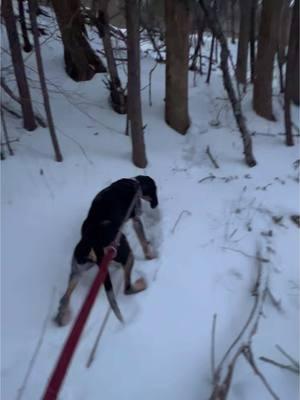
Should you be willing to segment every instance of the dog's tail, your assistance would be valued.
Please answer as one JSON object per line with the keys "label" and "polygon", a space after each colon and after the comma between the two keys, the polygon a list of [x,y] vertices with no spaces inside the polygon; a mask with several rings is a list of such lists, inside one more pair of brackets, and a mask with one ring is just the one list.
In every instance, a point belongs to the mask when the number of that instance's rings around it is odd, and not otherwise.
{"label": "dog's tail", "polygon": [[114,313],[118,320],[122,323],[124,323],[124,320],[120,310],[117,303],[113,289],[112,283],[111,280],[110,274],[108,271],[106,278],[104,282],[104,285],[108,301]]}

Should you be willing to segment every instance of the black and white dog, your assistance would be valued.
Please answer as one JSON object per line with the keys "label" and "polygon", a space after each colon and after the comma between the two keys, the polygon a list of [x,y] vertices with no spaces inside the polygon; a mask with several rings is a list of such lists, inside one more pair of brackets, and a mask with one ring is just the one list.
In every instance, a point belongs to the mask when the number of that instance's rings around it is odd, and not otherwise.
{"label": "black and white dog", "polygon": [[[112,243],[124,220],[135,195],[138,193],[136,204],[128,218],[133,220],[133,226],[143,250],[146,259],[153,259],[155,256],[150,243],[146,238],[142,222],[140,218],[141,214],[141,199],[148,201],[152,209],[158,206],[157,190],[155,182],[150,176],[136,176],[135,178],[118,180],[97,194],[92,203],[87,217],[83,223],[81,230],[81,239],[74,249],[69,280],[67,290],[61,299],[57,315],[55,319],[58,325],[62,326],[68,323],[70,316],[70,309],[69,305],[71,295],[79,280],[81,273],[92,267],[95,263],[99,265],[105,252],[105,248]],[[146,288],[146,284],[142,278],[138,279],[135,283],[131,283],[131,273],[134,262],[134,257],[125,235],[122,233],[116,256],[114,260],[122,265],[124,269],[124,294],[131,294],[138,293]],[[113,296],[111,279],[108,272],[104,285],[107,295],[111,305],[118,317],[118,309]]]}

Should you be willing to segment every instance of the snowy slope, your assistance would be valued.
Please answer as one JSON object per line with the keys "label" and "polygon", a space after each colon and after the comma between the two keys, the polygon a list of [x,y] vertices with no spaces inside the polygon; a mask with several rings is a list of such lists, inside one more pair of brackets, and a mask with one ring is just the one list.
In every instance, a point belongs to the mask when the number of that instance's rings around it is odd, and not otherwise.
{"label": "snowy slope", "polygon": [[[299,230],[290,220],[290,215],[299,213],[299,187],[296,180],[300,173],[292,164],[299,158],[299,141],[294,148],[284,147],[282,113],[278,98],[274,99],[277,123],[266,122],[252,113],[250,93],[244,99],[244,106],[250,130],[269,135],[257,135],[253,137],[257,167],[250,169],[243,163],[242,144],[222,84],[221,72],[214,72],[210,86],[205,85],[204,78],[190,76],[190,103],[191,127],[185,138],[177,134],[164,124],[164,65],[159,65],[153,73],[152,92],[153,107],[149,107],[147,87],[143,92],[143,119],[147,126],[145,136],[149,164],[143,172],[130,163],[130,139],[124,135],[126,119],[112,112],[107,103],[107,94],[100,74],[90,82],[74,83],[63,72],[61,44],[53,38],[44,45],[43,50],[55,123],[64,158],[63,164],[54,162],[48,131],[40,128],[32,133],[23,132],[20,122],[7,115],[11,138],[20,140],[12,144],[17,155],[2,162],[1,289],[2,343],[2,399],[9,400],[19,398],[32,400],[40,398],[70,328],[58,328],[52,320],[67,281],[71,253],[79,237],[81,223],[95,194],[114,180],[143,173],[151,176],[157,181],[160,201],[160,217],[145,208],[145,225],[160,255],[155,261],[145,261],[130,227],[126,228],[136,256],[135,275],[147,278],[148,290],[135,296],[118,295],[118,302],[126,320],[125,327],[110,315],[93,364],[87,370],[86,361],[108,307],[105,295],[101,291],[80,342],[59,398],[63,400],[98,399],[112,400],[123,399],[192,400],[207,399],[211,391],[210,355],[212,317],[217,314],[216,343],[216,358],[218,362],[247,319],[253,300],[251,289],[256,276],[256,268],[255,255],[257,242],[269,260],[270,287],[275,298],[281,301],[280,313],[267,298],[258,331],[253,340],[255,357],[266,356],[285,363],[274,345],[279,344],[298,361],[299,350]],[[270,399],[270,395],[242,358],[235,372],[229,400]],[[258,364],[280,399],[297,399],[298,380],[296,375],[258,360]],[[82,303],[96,271],[92,270],[84,276],[72,299],[73,318]],[[142,87],[146,86],[153,59],[149,56],[142,56]],[[208,145],[221,168],[214,168],[206,153]],[[42,110],[39,92],[36,88],[34,95],[36,109]],[[121,278],[121,271],[114,269],[113,278],[117,286]],[[26,374],[35,351],[37,355],[26,379]],[[281,224],[273,223],[272,216],[283,217]],[[299,120],[298,110],[294,110],[294,120]],[[32,55],[27,64],[34,66]],[[36,76],[32,70],[29,75],[36,81]],[[203,180],[212,174],[217,178]]]}

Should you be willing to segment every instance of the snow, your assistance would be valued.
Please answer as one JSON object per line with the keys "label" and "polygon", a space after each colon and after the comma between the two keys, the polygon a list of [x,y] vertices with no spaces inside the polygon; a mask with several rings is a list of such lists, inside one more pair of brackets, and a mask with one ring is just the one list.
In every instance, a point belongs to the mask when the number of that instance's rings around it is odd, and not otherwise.
{"label": "snow", "polygon": [[[259,356],[265,356],[283,363],[288,363],[274,346],[278,344],[299,361],[299,230],[290,219],[290,215],[299,213],[299,187],[296,181],[300,171],[292,165],[299,157],[299,140],[293,148],[284,146],[282,110],[279,103],[280,97],[273,97],[277,123],[262,120],[252,111],[250,90],[242,101],[250,131],[269,134],[253,136],[254,154],[259,164],[251,170],[244,164],[241,141],[223,88],[221,71],[214,71],[209,87],[204,78],[190,74],[189,110],[192,124],[186,137],[177,134],[164,123],[164,65],[158,65],[152,76],[152,108],[148,103],[148,88],[143,90],[143,120],[146,125],[145,138],[149,163],[143,172],[131,164],[131,140],[124,135],[126,117],[113,113],[108,104],[108,94],[99,74],[91,82],[74,83],[64,74],[61,47],[54,34],[42,47],[56,129],[64,158],[63,163],[55,163],[48,130],[40,128],[31,133],[24,132],[20,121],[6,114],[10,137],[19,141],[12,144],[16,154],[2,162],[1,286],[2,358],[2,398],[9,400],[18,398],[34,400],[41,397],[61,349],[71,327],[58,328],[52,320],[67,282],[72,251],[79,238],[81,224],[96,193],[116,179],[145,173],[157,181],[160,204],[159,212],[153,211],[145,204],[144,217],[145,227],[158,253],[157,260],[145,261],[130,225],[126,230],[136,258],[133,276],[145,276],[148,286],[147,290],[135,296],[118,295],[118,303],[126,321],[124,326],[111,314],[101,339],[94,363],[87,370],[86,362],[108,307],[104,292],[100,292],[77,349],[59,397],[63,400],[98,399],[157,399],[188,400],[208,399],[211,392],[211,335],[213,315],[217,314],[216,337],[216,362],[217,364],[246,321],[253,303],[251,292],[256,276],[256,261],[254,257],[258,245],[270,262],[265,264],[270,274],[270,288],[275,298],[281,301],[282,313],[267,298],[257,333],[252,340],[257,364],[280,399],[296,399],[298,391],[298,376],[260,361]],[[242,357],[236,367],[229,396],[229,400],[267,399],[272,397]],[[72,298],[73,319],[81,305],[96,273],[94,269],[85,274]],[[142,87],[147,86],[149,72],[155,63],[150,53],[142,56]],[[32,83],[35,109],[43,112],[36,75],[32,69],[27,69]],[[113,282],[117,287],[123,275],[119,269],[112,267]],[[219,169],[214,168],[206,153],[207,145],[219,165]],[[36,356],[25,385],[22,387],[35,350]],[[280,225],[273,222],[272,216],[283,217]],[[34,69],[34,57],[30,56],[26,63]],[[293,109],[293,119],[299,121],[298,109]],[[214,174],[215,178],[201,180]]]}

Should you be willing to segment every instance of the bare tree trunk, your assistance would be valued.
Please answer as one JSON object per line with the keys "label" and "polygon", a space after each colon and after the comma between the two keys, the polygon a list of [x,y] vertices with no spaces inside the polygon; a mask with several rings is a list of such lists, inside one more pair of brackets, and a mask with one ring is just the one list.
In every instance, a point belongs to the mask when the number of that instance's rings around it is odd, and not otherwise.
{"label": "bare tree trunk", "polygon": [[257,4],[257,0],[252,0],[251,6],[250,23],[250,59],[251,79],[251,83],[255,82],[254,81],[255,73],[256,48],[255,50],[256,36],[256,24]]}
{"label": "bare tree trunk", "polygon": [[21,28],[23,40],[23,50],[26,52],[31,52],[32,50],[32,46],[29,40],[26,25],[25,13],[24,12],[23,0],[18,0],[19,20]]}
{"label": "bare tree trunk", "polygon": [[98,9],[95,20],[99,35],[102,39],[109,72],[110,78],[108,85],[110,92],[110,96],[112,107],[117,113],[121,114],[125,114],[127,111],[127,99],[118,74],[117,66],[115,60],[112,46],[111,41],[111,37],[110,33],[108,13],[107,9],[109,0],[103,0],[98,2]]}
{"label": "bare tree trunk", "polygon": [[284,80],[283,66],[286,62],[286,49],[288,45],[288,41],[290,29],[291,19],[291,14],[288,0],[283,0],[282,7],[280,13],[280,18],[278,30],[278,45],[277,58],[279,71],[280,87],[280,92],[283,93],[285,85]]}
{"label": "bare tree trunk", "polygon": [[295,65],[297,65],[297,58],[299,58],[299,0],[295,0],[293,11],[290,33],[289,40],[288,57],[287,61],[286,74],[285,101],[285,119],[286,141],[287,146],[293,146],[294,144],[292,132],[292,125],[290,111],[290,105],[292,98],[293,91],[293,87],[296,83],[293,79],[294,75]]}
{"label": "bare tree trunk", "polygon": [[165,111],[165,119],[168,125],[181,134],[185,134],[190,124],[188,112],[188,77],[189,55],[189,7],[183,0],[165,0],[166,43],[166,88]]}
{"label": "bare tree trunk", "polygon": [[252,0],[240,0],[240,27],[239,34],[238,51],[236,69],[236,76],[239,83],[246,85],[247,81],[247,74],[248,56],[249,38],[250,40],[251,12]]}
{"label": "bare tree trunk", "polygon": [[230,14],[231,28],[231,43],[234,44],[235,44],[235,8],[236,0],[230,0],[231,16]]}
{"label": "bare tree trunk", "polygon": [[36,0],[31,0],[28,2],[29,8],[30,18],[35,50],[37,66],[38,71],[39,75],[42,92],[44,103],[45,110],[49,127],[50,134],[55,153],[55,157],[56,161],[60,162],[63,160],[57,138],[54,125],[51,111],[50,104],[44,71],[41,53],[38,35],[38,29],[36,17],[37,8],[37,4]]}
{"label": "bare tree trunk", "polygon": [[212,68],[213,60],[213,54],[215,43],[215,38],[214,34],[212,34],[211,45],[210,50],[209,63],[207,76],[206,83],[209,83],[210,81],[211,72]]}
{"label": "bare tree trunk", "polygon": [[[204,18],[200,19],[198,16],[197,25],[197,41],[192,58],[191,66],[188,68],[192,71],[196,71],[197,69],[197,63],[198,55],[201,59],[201,47],[203,39],[203,34],[205,27],[205,22]],[[200,63],[199,72],[202,74],[201,64]]]}
{"label": "bare tree trunk", "polygon": [[272,91],[274,58],[277,46],[279,17],[282,4],[282,0],[263,0],[259,34],[255,77],[254,81],[253,102],[253,107],[257,114],[269,120],[274,121],[275,119],[272,107]]}
{"label": "bare tree trunk", "polygon": [[132,158],[134,165],[140,168],[145,168],[147,164],[142,118],[141,98],[140,89],[140,56],[139,33],[139,17],[140,13],[139,0],[127,0],[125,4],[127,31],[128,72],[128,118],[130,122],[130,129],[132,144]]}
{"label": "bare tree trunk", "polygon": [[30,93],[26,76],[24,63],[16,25],[15,17],[13,11],[12,0],[3,0],[1,8],[3,17],[4,17],[11,54],[14,70],[19,92],[20,96],[24,127],[27,130],[32,131],[37,127],[34,116]]}
{"label": "bare tree trunk", "polygon": [[[8,132],[4,116],[3,108],[1,106],[0,110],[1,116],[1,121],[4,135],[5,143],[7,147],[9,154],[10,155],[14,155],[13,149],[11,148],[9,139]],[[3,153],[5,159],[4,144],[1,139],[1,147],[2,151],[1,154]],[[3,143],[3,148],[2,146]],[[1,138],[2,140],[2,137]]]}
{"label": "bare tree trunk", "polygon": [[75,81],[83,81],[90,80],[97,73],[106,72],[106,69],[102,62],[91,47],[85,34],[85,29],[80,10],[80,0],[52,0],[53,6],[61,33],[64,47],[64,57],[67,74]]}
{"label": "bare tree trunk", "polygon": [[199,3],[206,15],[209,27],[220,43],[221,47],[221,67],[223,74],[223,82],[232,106],[233,112],[243,140],[245,160],[247,165],[251,167],[256,166],[256,161],[253,154],[252,147],[252,141],[246,125],[244,117],[242,113],[241,104],[235,92],[230,75],[228,65],[229,52],[226,38],[222,30],[222,28],[215,11],[212,7],[209,6],[207,0],[199,0]]}

